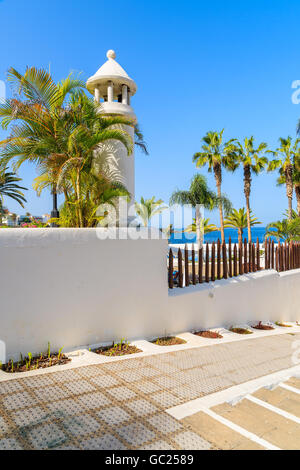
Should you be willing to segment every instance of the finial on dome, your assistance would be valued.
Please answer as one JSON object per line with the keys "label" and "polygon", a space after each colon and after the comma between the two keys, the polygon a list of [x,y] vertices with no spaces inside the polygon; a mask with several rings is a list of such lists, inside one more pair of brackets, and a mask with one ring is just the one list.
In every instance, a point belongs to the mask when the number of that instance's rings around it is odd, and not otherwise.
{"label": "finial on dome", "polygon": [[107,58],[110,59],[114,59],[116,58],[116,54],[114,50],[108,50],[106,56],[107,54]]}

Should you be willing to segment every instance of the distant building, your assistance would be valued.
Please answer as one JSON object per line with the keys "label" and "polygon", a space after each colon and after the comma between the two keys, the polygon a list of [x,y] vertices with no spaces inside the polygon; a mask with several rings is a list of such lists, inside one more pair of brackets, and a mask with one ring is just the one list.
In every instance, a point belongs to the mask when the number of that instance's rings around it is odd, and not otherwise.
{"label": "distant building", "polygon": [[9,227],[17,227],[23,224],[24,223],[30,223],[33,221],[39,222],[40,223],[47,224],[49,219],[50,219],[50,215],[48,214],[44,214],[41,216],[23,215],[19,215],[12,213],[7,210],[5,210],[3,215],[2,218],[2,225],[6,225]]}
{"label": "distant building", "polygon": [[5,210],[4,213],[5,214],[2,218],[2,224],[5,225],[10,226],[8,227],[13,227],[17,225],[17,218],[18,218],[17,214],[11,213],[7,210]]}

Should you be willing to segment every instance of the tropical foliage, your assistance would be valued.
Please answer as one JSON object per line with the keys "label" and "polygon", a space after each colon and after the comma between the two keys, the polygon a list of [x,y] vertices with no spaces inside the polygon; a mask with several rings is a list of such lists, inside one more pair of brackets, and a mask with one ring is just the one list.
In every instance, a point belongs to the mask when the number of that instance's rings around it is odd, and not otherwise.
{"label": "tropical foliage", "polygon": [[18,178],[14,172],[9,172],[6,166],[0,173],[0,206],[4,205],[3,204],[3,200],[4,196],[11,198],[17,202],[23,207],[26,200],[23,191],[28,189],[17,184],[21,181],[21,178]]}
{"label": "tropical foliage", "polygon": [[220,226],[222,242],[223,244],[225,242],[224,223],[221,186],[222,184],[222,167],[233,172],[236,167],[236,163],[234,159],[234,138],[224,143],[223,138],[224,129],[220,132],[209,132],[202,138],[202,146],[200,152],[195,153],[193,159],[197,167],[208,165],[208,171],[214,173],[217,189],[217,194],[219,198],[218,204],[220,217]]}
{"label": "tropical foliage", "polygon": [[[83,92],[84,84],[80,79],[71,75],[56,85],[48,72],[42,69],[28,68],[24,75],[11,68],[7,79],[15,86],[17,98],[6,100],[0,107],[0,117],[3,127],[7,128],[12,123],[10,136],[0,143],[2,164],[13,160],[16,169],[26,161],[34,163],[38,168],[39,176],[35,181],[34,186],[40,194],[45,187],[55,192],[59,191],[64,194],[63,220],[75,227],[93,226],[97,220],[96,214],[97,208],[103,197],[103,193],[110,188],[113,198],[121,192],[121,180],[113,154],[103,143],[118,140],[126,147],[128,154],[132,153],[133,142],[130,136],[120,125],[133,125],[132,121],[119,116],[112,117],[102,116],[98,111],[98,105]],[[123,194],[127,194],[126,189],[122,188]],[[98,192],[101,185],[101,194]]]}
{"label": "tropical foliage", "polygon": [[266,166],[268,162],[267,156],[261,155],[267,148],[267,143],[261,143],[257,146],[254,145],[254,137],[252,136],[249,138],[245,138],[243,142],[235,141],[235,149],[236,159],[237,163],[242,165],[243,169],[244,187],[244,193],[246,201],[247,226],[248,232],[248,241],[252,243],[251,226],[250,194],[251,190],[252,174],[258,175]]}
{"label": "tropical foliage", "polygon": [[300,156],[300,139],[295,139],[294,143],[292,137],[289,136],[286,138],[279,138],[280,145],[276,151],[269,151],[275,158],[269,162],[268,171],[273,171],[278,169],[280,174],[284,177],[284,180],[286,188],[286,193],[288,200],[288,219],[291,220],[292,218],[292,210],[293,188],[294,190],[293,181],[293,177],[295,160],[299,160]]}
{"label": "tropical foliage", "polygon": [[[202,247],[204,234],[203,229],[203,221],[201,221],[201,217],[200,206],[208,210],[212,210],[221,205],[227,215],[231,211],[232,207],[231,203],[227,197],[223,195],[219,196],[208,187],[206,178],[202,174],[197,174],[192,179],[189,190],[176,190],[171,196],[170,201],[170,205],[178,204],[183,205],[191,205],[195,210],[195,230],[197,237],[197,244]],[[193,224],[188,227],[192,228]],[[189,231],[194,231],[194,230],[186,230]]]}
{"label": "tropical foliage", "polygon": [[[204,235],[213,232],[218,231],[219,229],[215,224],[211,224],[209,218],[202,218],[200,221],[200,229],[201,231]],[[185,231],[188,232],[195,232],[196,234],[197,227],[196,223],[196,219],[193,219],[193,223],[186,228]]]}
{"label": "tropical foliage", "polygon": [[[0,121],[3,129],[8,130],[9,135],[0,142],[0,218],[4,211],[3,197],[10,197],[23,207],[26,200],[23,192],[27,189],[19,185],[20,180],[15,173],[24,162],[33,163],[39,173],[32,185],[39,196],[45,189],[64,196],[64,201],[60,209],[60,218],[51,221],[57,225],[67,227],[93,227],[99,224],[105,226],[102,207],[113,207],[118,213],[118,201],[121,196],[130,200],[131,196],[124,185],[115,154],[113,141],[118,141],[126,148],[127,154],[132,154],[134,144],[148,155],[148,149],[141,130],[132,120],[116,115],[109,116],[99,113],[99,104],[85,95],[85,84],[78,75],[71,74],[59,83],[55,83],[49,72],[30,66],[23,75],[13,68],[8,71],[8,78],[13,90],[13,97],[0,103]],[[280,138],[278,147],[275,151],[267,150],[267,144],[263,142],[256,145],[253,136],[242,140],[232,139],[224,141],[224,128],[221,132],[210,131],[202,138],[200,151],[194,154],[193,160],[198,168],[208,165],[208,171],[213,173],[216,185],[216,192],[209,189],[205,176],[198,174],[192,179],[189,190],[177,190],[171,195],[170,204],[191,205],[195,211],[195,218],[186,231],[195,231],[199,247],[203,242],[203,234],[218,229],[206,219],[201,219],[200,206],[208,210],[219,209],[221,238],[225,242],[225,227],[238,228],[240,241],[244,228],[248,229],[248,239],[251,243],[251,227],[259,223],[252,215],[250,203],[252,176],[260,173],[266,166],[268,171],[279,170],[278,185],[285,185],[288,202],[287,216],[283,220],[269,224],[267,234],[284,240],[297,239],[300,213],[300,138]],[[222,192],[223,169],[233,172],[240,166],[243,170],[243,187],[247,209],[233,210],[229,200]],[[135,203],[136,212],[144,226],[148,226],[152,218],[167,208],[161,199],[153,197]],[[126,130],[126,126],[134,126],[134,141]],[[297,199],[297,214],[293,210],[292,203],[294,191]],[[171,225],[164,230],[168,236],[175,231]],[[269,162],[266,153],[274,155]],[[12,171],[7,170],[12,164]]]}
{"label": "tropical foliage", "polygon": [[[295,193],[297,204],[297,215],[300,216],[300,159],[297,155],[293,160],[293,174],[292,178],[293,182],[293,186]],[[286,185],[286,178],[285,173],[281,167],[279,170],[279,176],[277,180],[277,186]],[[289,214],[287,214],[287,217],[289,217]],[[293,213],[295,211],[292,211],[292,215]],[[294,218],[293,215],[292,218]]]}
{"label": "tropical foliage", "polygon": [[163,211],[167,209],[167,206],[162,205],[165,203],[161,199],[155,200],[155,196],[154,196],[150,199],[144,199],[142,196],[139,203],[137,202],[135,203],[135,207],[136,213],[140,218],[142,222],[144,227],[148,227],[151,220],[154,216],[159,214]]}
{"label": "tropical foliage", "polygon": [[[239,244],[241,244],[243,240],[243,232],[246,227],[247,229],[248,223],[247,216],[247,212],[244,207],[239,209],[233,209],[230,215],[226,218],[224,222],[225,228],[236,228],[238,231],[238,240]],[[250,227],[251,227],[260,223],[257,218],[253,217],[250,209]]]}
{"label": "tropical foliage", "polygon": [[280,221],[273,222],[267,225],[266,230],[266,238],[270,237],[274,237],[278,241],[284,241],[288,242],[293,241],[300,241],[300,217],[290,219],[284,219]]}

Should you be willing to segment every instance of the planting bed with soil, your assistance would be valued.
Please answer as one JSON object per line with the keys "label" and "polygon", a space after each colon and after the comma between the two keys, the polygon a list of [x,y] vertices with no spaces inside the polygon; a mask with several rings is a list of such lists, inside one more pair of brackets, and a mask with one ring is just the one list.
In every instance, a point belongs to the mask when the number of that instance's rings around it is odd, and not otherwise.
{"label": "planting bed with soil", "polygon": [[168,346],[184,344],[186,343],[186,341],[180,338],[171,336],[167,337],[167,336],[165,337],[157,338],[156,340],[152,341],[152,343],[160,346]]}
{"label": "planting bed with soil", "polygon": [[244,328],[230,328],[230,331],[238,334],[247,335],[251,334],[253,333],[249,330]]}
{"label": "planting bed with soil", "polygon": [[130,354],[134,354],[142,352],[143,351],[139,349],[135,346],[125,343],[121,343],[117,344],[114,344],[110,346],[99,348],[93,351],[94,352],[101,355],[110,356],[122,356]]}
{"label": "planting bed with soil", "polygon": [[224,337],[220,334],[216,332],[210,331],[200,331],[192,333],[194,334],[201,337],[213,339],[220,339]]}
{"label": "planting bed with soil", "polygon": [[260,322],[257,324],[252,326],[252,328],[260,330],[275,330],[273,329],[275,328],[270,325],[266,325],[261,322]]}
{"label": "planting bed with soil", "polygon": [[0,370],[9,373],[26,372],[39,369],[43,369],[48,368],[54,366],[68,364],[71,360],[63,354],[56,353],[58,354],[52,354],[50,357],[41,355],[36,357],[32,357],[30,356],[23,359],[21,356],[20,361],[16,362],[11,360],[6,364],[0,366]]}

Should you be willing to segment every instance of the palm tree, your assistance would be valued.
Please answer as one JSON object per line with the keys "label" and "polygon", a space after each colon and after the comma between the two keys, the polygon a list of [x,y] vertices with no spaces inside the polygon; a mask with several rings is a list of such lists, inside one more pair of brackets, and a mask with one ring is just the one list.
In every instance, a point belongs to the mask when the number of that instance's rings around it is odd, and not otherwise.
{"label": "palm tree", "polygon": [[[54,169],[54,173],[57,178],[57,188],[63,188],[66,180],[70,180],[74,189],[79,227],[84,227],[82,209],[83,200],[82,187],[82,178],[85,173],[96,175],[99,165],[96,165],[99,159],[97,155],[100,144],[109,140],[115,139],[123,143],[126,148],[129,155],[132,153],[132,142],[129,134],[122,130],[108,128],[113,124],[122,124],[125,119],[116,117],[112,118],[101,117],[97,112],[97,105],[83,94],[70,102],[70,112],[76,114],[77,124],[75,129],[66,137],[64,152],[58,155],[54,155],[52,160],[50,160],[50,169]],[[102,173],[99,178],[107,179]],[[78,109],[78,98],[80,102],[80,109]],[[71,113],[71,122],[74,120]]]}
{"label": "palm tree", "polygon": [[175,232],[173,224],[169,224],[168,226],[164,228],[160,228],[160,231],[164,234],[167,239],[169,239]]}
{"label": "palm tree", "polygon": [[288,200],[288,217],[290,221],[292,218],[292,210],[293,188],[293,163],[295,158],[299,158],[300,151],[299,147],[300,139],[296,139],[294,143],[292,141],[292,137],[288,136],[287,138],[279,138],[280,146],[275,152],[269,151],[268,152],[279,158],[277,158],[269,162],[268,171],[273,171],[279,169],[280,174],[284,175],[286,188],[286,193]]}
{"label": "palm tree", "polygon": [[265,238],[272,237],[276,238],[278,242],[281,240],[286,242],[295,241],[300,241],[300,218],[298,217],[290,220],[284,219],[281,221],[274,222],[267,224]]}
{"label": "palm tree", "polygon": [[222,243],[225,243],[224,223],[221,186],[222,182],[222,167],[232,170],[234,170],[236,166],[233,156],[234,145],[233,147],[234,138],[223,144],[223,135],[224,129],[220,132],[208,132],[202,139],[203,144],[200,152],[194,154],[193,161],[196,162],[197,167],[201,167],[208,164],[208,171],[214,173],[219,201],[218,206],[219,208]]}
{"label": "palm tree", "polygon": [[[118,202],[120,197],[125,196],[129,197],[128,191],[120,183],[110,183],[106,185],[95,177],[95,181],[92,180],[92,175],[83,175],[81,184],[82,198],[81,206],[82,222],[84,227],[107,227],[109,222],[110,216],[109,208],[113,207],[116,215],[118,210]],[[68,200],[66,200],[60,208],[60,215],[59,219],[51,219],[49,222],[62,227],[74,227],[78,226],[78,215],[76,203],[76,194],[73,192],[68,195]]]}
{"label": "palm tree", "polygon": [[[238,231],[238,243],[242,245],[243,237],[243,230],[248,227],[247,213],[244,208],[240,208],[239,210],[233,209],[231,213],[225,220],[224,225],[225,223],[225,228],[236,228]],[[250,212],[250,227],[261,223],[257,220],[258,219],[251,215],[251,209]]]}
{"label": "palm tree", "polygon": [[[0,106],[0,118],[3,128],[7,129],[10,124],[14,123],[10,136],[0,143],[3,150],[0,155],[5,166],[11,159],[17,158],[15,165],[17,169],[24,161],[39,162],[48,157],[58,137],[58,130],[56,123],[70,94],[79,89],[85,87],[84,82],[70,75],[59,84],[55,84],[48,72],[42,69],[32,68],[27,68],[24,76],[11,67],[8,73],[8,81],[12,84],[15,97],[4,101]],[[57,203],[54,183],[52,188],[54,207]],[[52,208],[57,211],[57,206]],[[58,145],[55,150],[58,151]]]}
{"label": "palm tree", "polygon": [[[296,211],[294,210],[292,210],[292,220],[295,219],[299,218],[298,217],[298,215]],[[286,210],[283,214],[284,218],[288,218],[288,210]]]}
{"label": "palm tree", "polygon": [[2,208],[3,202],[3,197],[5,196],[10,198],[18,202],[23,208],[26,200],[22,191],[26,190],[28,189],[17,184],[17,183],[21,181],[21,178],[18,178],[14,172],[9,172],[6,166],[0,173],[0,204]]}
{"label": "palm tree", "polygon": [[[202,220],[201,218],[200,225],[201,231],[204,235],[213,232],[218,231],[219,229],[215,224],[211,224],[209,218],[203,218]],[[193,223],[187,227],[184,231],[189,232],[193,232],[194,234],[197,230],[197,228],[196,219],[193,219]]]}
{"label": "palm tree", "polygon": [[178,190],[171,195],[170,201],[170,205],[178,204],[182,205],[189,204],[195,209],[195,217],[197,241],[199,247],[203,246],[203,230],[201,230],[201,221],[200,206],[202,205],[205,209],[212,210],[221,204],[222,212],[224,208],[226,214],[230,212],[232,208],[232,206],[228,198],[223,195],[219,196],[213,191],[208,188],[207,181],[203,175],[197,174],[192,179],[189,190],[182,191]]}
{"label": "palm tree", "polygon": [[63,179],[70,181],[76,194],[76,206],[78,223],[79,227],[83,226],[82,212],[80,207],[81,199],[81,172],[91,171],[94,151],[100,143],[113,139],[124,143],[129,155],[132,151],[132,143],[130,135],[125,131],[111,127],[119,124],[132,125],[132,121],[119,116],[106,117],[98,114],[98,106],[81,91],[85,86],[83,82],[71,75],[61,83],[55,84],[48,72],[44,70],[32,67],[27,69],[23,76],[14,69],[10,69],[8,79],[17,87],[18,99],[6,100],[0,107],[0,117],[3,128],[7,128],[9,124],[14,123],[10,136],[0,143],[1,152],[0,156],[3,163],[16,159],[15,167],[17,168],[25,161],[32,162],[43,168],[41,175],[48,174],[47,179],[52,188],[52,192],[56,195],[58,180],[60,187],[64,187]]}
{"label": "palm tree", "polygon": [[163,210],[167,209],[167,206],[163,206],[163,200],[159,199],[160,200],[155,200],[155,196],[154,196],[150,199],[144,199],[142,196],[140,202],[141,203],[135,202],[135,209],[137,214],[142,220],[144,227],[148,227],[151,218],[158,214],[160,214]]}
{"label": "palm tree", "polygon": [[135,127],[135,144],[145,155],[149,155],[148,147],[146,142],[145,142],[143,134],[138,124],[136,124]]}
{"label": "palm tree", "polygon": [[[300,175],[299,166],[294,163],[293,166],[293,185],[295,192],[297,204],[297,214],[300,218]],[[284,172],[280,168],[279,172],[279,176],[277,180],[277,186],[281,186],[286,184],[286,180]],[[287,210],[287,217],[289,217],[289,214]],[[293,209],[292,214],[296,213]],[[293,214],[291,218],[294,218]]]}
{"label": "palm tree", "polygon": [[267,143],[261,143],[256,147],[254,147],[254,137],[252,136],[249,138],[245,138],[242,144],[238,140],[235,144],[236,149],[235,150],[237,161],[238,163],[242,164],[243,168],[244,178],[244,193],[246,201],[247,222],[248,236],[248,240],[251,244],[252,241],[251,228],[251,223],[250,196],[251,190],[252,174],[257,175],[264,169],[268,162],[268,159],[264,156],[259,156],[267,147]]}
{"label": "palm tree", "polygon": [[297,153],[294,158],[293,167],[293,180],[296,198],[297,204],[297,210],[299,218],[300,216],[300,155]]}

